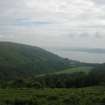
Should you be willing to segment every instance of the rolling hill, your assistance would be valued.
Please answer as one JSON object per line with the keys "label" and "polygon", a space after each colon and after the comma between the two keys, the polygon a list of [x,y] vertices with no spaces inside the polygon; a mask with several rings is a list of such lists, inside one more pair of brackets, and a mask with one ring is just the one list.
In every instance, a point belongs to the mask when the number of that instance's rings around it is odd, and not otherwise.
{"label": "rolling hill", "polygon": [[34,76],[38,74],[40,74],[54,72],[68,68],[70,66],[69,64],[69,60],[62,58],[41,48],[32,46],[21,44],[9,42],[0,42],[0,79],[10,79],[15,78],[19,76],[21,77],[30,76],[28,75]]}

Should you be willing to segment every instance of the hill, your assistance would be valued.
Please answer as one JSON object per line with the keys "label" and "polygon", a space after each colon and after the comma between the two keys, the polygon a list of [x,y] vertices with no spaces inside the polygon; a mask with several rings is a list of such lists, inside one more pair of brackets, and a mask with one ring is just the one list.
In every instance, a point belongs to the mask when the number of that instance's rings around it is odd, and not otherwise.
{"label": "hill", "polygon": [[0,79],[10,79],[15,78],[19,76],[21,77],[30,76],[34,76],[38,74],[48,73],[50,72],[54,72],[65,69],[69,67],[69,60],[62,58],[41,48],[32,46],[30,46],[22,44],[7,42],[0,42]]}

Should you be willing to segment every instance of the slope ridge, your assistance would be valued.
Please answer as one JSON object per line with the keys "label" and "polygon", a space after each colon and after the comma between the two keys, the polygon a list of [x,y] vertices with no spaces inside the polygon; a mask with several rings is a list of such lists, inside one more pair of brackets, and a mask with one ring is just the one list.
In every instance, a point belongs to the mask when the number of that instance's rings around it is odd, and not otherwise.
{"label": "slope ridge", "polygon": [[59,56],[49,52],[41,48],[27,45],[17,43],[7,42],[0,42],[0,78],[6,77],[9,78],[14,78],[18,76],[27,76],[29,75],[34,76],[34,75],[46,73],[58,71],[69,67],[69,61],[66,59],[59,57]]}

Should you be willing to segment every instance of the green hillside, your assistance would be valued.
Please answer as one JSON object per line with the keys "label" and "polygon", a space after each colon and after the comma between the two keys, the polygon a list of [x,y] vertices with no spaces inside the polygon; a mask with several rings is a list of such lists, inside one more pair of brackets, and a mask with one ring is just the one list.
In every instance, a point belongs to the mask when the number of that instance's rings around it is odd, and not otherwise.
{"label": "green hillside", "polygon": [[55,72],[57,71],[62,70],[69,67],[69,61],[66,59],[60,57],[45,50],[38,47],[35,47],[21,44],[6,42],[0,42],[0,79],[6,79],[16,78],[18,76],[23,77],[30,75],[34,76],[34,75],[46,73]]}

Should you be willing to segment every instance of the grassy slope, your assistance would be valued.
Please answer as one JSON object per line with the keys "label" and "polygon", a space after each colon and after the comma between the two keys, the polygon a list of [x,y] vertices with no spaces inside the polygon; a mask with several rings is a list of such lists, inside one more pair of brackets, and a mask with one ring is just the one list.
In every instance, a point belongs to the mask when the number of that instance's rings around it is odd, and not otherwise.
{"label": "grassy slope", "polygon": [[[95,67],[89,66],[78,66],[79,67],[66,68],[68,69],[61,70],[57,72],[51,73],[47,73],[50,74],[70,74],[78,72],[83,72],[87,74]],[[47,74],[45,73],[43,74],[37,76],[45,76]]]}
{"label": "grassy slope", "polygon": [[28,74],[32,75],[44,73],[58,71],[68,67],[68,61],[60,57],[45,50],[38,47],[35,47],[21,44],[6,42],[0,42],[0,77],[4,77],[4,76],[6,77],[11,76],[9,77],[13,76],[16,77],[14,76],[22,74],[25,75],[30,75]]}
{"label": "grassy slope", "polygon": [[66,74],[70,73],[81,72],[89,73],[92,69],[94,67],[84,66],[79,66],[81,67],[76,67],[63,70],[59,71],[60,72],[55,72],[55,74],[65,74],[68,73]]}

